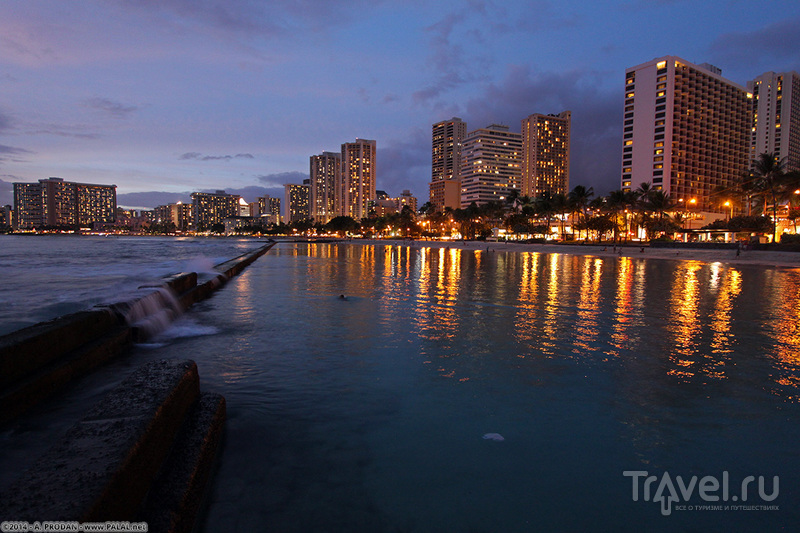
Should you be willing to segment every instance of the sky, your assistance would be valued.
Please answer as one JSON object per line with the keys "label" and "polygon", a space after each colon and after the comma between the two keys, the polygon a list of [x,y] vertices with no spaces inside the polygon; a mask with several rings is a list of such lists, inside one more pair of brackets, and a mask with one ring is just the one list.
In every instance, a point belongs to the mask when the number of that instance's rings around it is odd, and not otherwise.
{"label": "sky", "polygon": [[191,191],[220,190],[243,195],[248,202],[263,194],[282,197],[284,183],[300,183],[309,173],[309,157],[361,138],[377,140],[377,188],[397,197],[406,188],[425,203],[431,174],[431,124],[457,116],[467,122],[469,131],[499,122],[519,133],[521,120],[531,114],[572,111],[571,185],[591,186],[598,196],[619,188],[624,69],[667,55],[720,67],[724,77],[741,85],[765,72],[800,71],[800,1],[645,0],[607,1],[548,0],[468,1],[293,0],[4,0],[0,5],[0,205],[13,203],[11,182],[34,182],[51,176],[84,183],[115,184],[120,206],[143,208],[189,199]]}

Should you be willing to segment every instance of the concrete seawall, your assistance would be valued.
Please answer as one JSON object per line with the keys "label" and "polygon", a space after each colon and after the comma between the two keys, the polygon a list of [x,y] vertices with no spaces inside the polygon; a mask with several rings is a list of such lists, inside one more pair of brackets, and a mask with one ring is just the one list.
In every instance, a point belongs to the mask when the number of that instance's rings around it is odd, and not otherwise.
{"label": "concrete seawall", "polygon": [[[93,407],[87,406],[86,414],[20,477],[9,486],[0,487],[0,521],[68,521],[95,522],[116,521],[146,521],[150,531],[193,532],[223,434],[226,414],[225,399],[219,395],[200,391],[197,365],[192,361],[163,360],[141,366]],[[208,297],[274,246],[274,242],[214,267],[217,274],[200,284],[195,272],[174,274],[151,286],[153,291],[139,298],[56,318],[0,337],[0,427],[59,392],[68,383],[125,352],[134,341],[147,333],[128,323],[129,312],[155,292],[168,291],[176,297],[172,301],[183,310]]]}
{"label": "concrete seawall", "polygon": [[[31,407],[49,397],[73,379],[83,375],[99,365],[121,354],[135,341],[144,340],[146,335],[126,321],[127,313],[141,298],[63,316],[50,321],[37,324],[0,337],[0,420],[1,424],[18,416]],[[164,279],[160,284],[145,287],[160,288],[167,287],[175,294],[180,305],[184,310],[196,303],[211,296],[215,291],[274,246],[273,242],[214,267],[219,274],[198,286],[198,275],[194,272],[176,274]]]}

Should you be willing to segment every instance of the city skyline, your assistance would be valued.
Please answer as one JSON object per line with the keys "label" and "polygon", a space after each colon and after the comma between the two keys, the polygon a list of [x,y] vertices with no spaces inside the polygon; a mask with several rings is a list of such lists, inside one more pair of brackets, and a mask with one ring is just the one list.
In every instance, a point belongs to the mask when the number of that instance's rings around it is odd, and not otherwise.
{"label": "city skyline", "polygon": [[500,122],[518,131],[520,117],[572,110],[571,184],[593,186],[599,195],[619,187],[625,69],[661,56],[674,55],[698,64],[708,62],[722,69],[722,76],[742,86],[766,72],[800,71],[800,8],[791,2],[764,2],[755,18],[750,5],[734,2],[648,4],[604,2],[589,10],[580,2],[529,5],[525,3],[365,4],[326,3],[318,6],[280,2],[269,5],[243,1],[195,5],[176,0],[150,4],[88,2],[67,8],[55,1],[6,2],[0,10],[0,204],[11,203],[11,182],[33,182],[57,175],[67,181],[118,184],[119,205],[149,208],[187,198],[190,191],[224,189],[247,197],[280,196],[284,184],[308,178],[308,156],[332,150],[349,138],[377,139],[377,187],[397,193],[408,188],[419,199],[427,199],[430,176],[430,125],[458,115],[473,129]]}

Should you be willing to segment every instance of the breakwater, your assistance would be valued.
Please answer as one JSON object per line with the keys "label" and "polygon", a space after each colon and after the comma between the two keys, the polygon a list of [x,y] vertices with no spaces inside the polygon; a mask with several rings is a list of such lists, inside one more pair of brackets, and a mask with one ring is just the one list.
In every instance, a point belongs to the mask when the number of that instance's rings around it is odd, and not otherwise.
{"label": "breakwater", "polygon": [[[225,418],[225,401],[221,396],[200,392],[197,366],[191,361],[164,361],[141,368],[94,407],[87,406],[88,415],[68,431],[66,436],[11,487],[0,488],[0,520],[131,520],[143,517],[161,525],[150,531],[189,531],[193,526],[201,497],[220,439]],[[196,272],[174,274],[155,284],[140,287],[141,294],[132,299],[59,317],[0,337],[0,424],[9,424],[36,405],[50,399],[71,382],[124,353],[135,342],[149,339],[190,306],[208,297],[275,245],[271,243],[217,265],[200,280]]]}

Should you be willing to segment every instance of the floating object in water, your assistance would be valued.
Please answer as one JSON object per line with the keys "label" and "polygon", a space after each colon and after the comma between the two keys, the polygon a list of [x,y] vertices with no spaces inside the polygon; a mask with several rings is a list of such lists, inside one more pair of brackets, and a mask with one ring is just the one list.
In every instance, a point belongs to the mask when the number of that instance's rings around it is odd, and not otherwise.
{"label": "floating object in water", "polygon": [[498,433],[488,433],[483,435],[483,439],[488,440],[500,441],[504,441],[505,440],[503,436]]}
{"label": "floating object in water", "polygon": [[344,294],[340,294],[339,297],[340,300],[347,300],[347,298]]}

